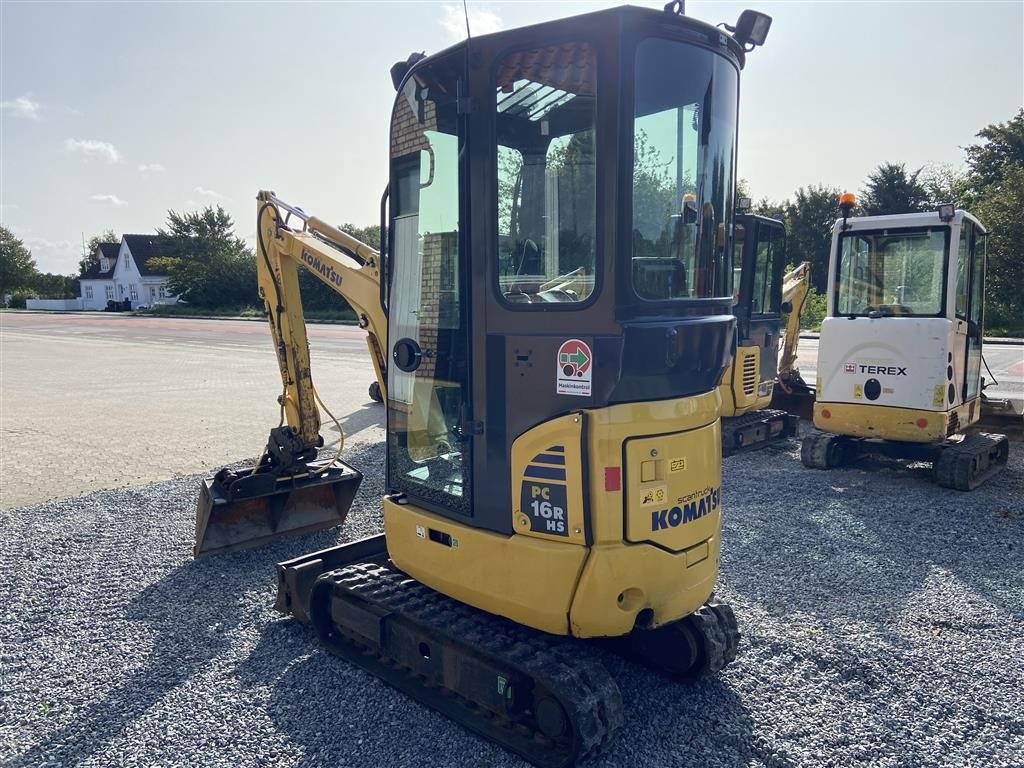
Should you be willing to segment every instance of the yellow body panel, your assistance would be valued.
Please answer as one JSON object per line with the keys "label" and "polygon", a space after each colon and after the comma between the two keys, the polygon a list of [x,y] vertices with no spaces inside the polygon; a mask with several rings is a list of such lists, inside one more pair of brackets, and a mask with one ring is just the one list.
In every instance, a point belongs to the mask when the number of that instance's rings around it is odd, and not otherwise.
{"label": "yellow body panel", "polygon": [[[471,527],[410,505],[400,505],[384,498],[384,527],[390,557],[399,568],[417,580],[457,600],[549,633],[562,635],[569,634],[568,617],[574,592],[589,550],[582,546],[552,542],[521,535],[507,536]],[[452,536],[451,545],[432,540],[430,530]]]}
{"label": "yellow body panel", "polygon": [[975,399],[963,405],[946,411],[933,411],[854,403],[816,402],[814,408],[814,426],[822,431],[855,437],[922,443],[940,442],[978,420],[981,411]]}
{"label": "yellow body panel", "polygon": [[[624,487],[628,468],[622,467],[623,445],[627,439],[695,430],[717,422],[721,405],[720,392],[716,389],[700,395],[678,399],[617,405],[585,412],[587,419],[587,454],[591,464],[589,473],[591,542],[596,545],[622,543],[625,538],[625,520],[623,494],[622,490],[606,490],[606,469],[620,469]],[[721,449],[719,432],[707,434],[700,450],[714,455],[720,476]],[[694,485],[706,485],[709,478],[695,479]]]}
{"label": "yellow body panel", "polygon": [[720,422],[716,421],[697,429],[657,436],[628,439],[625,443],[626,463],[624,477],[626,492],[626,540],[633,543],[650,542],[671,552],[679,552],[697,545],[717,535],[720,523],[721,451]]}
{"label": "yellow body panel", "polygon": [[583,417],[580,413],[572,413],[543,423],[529,430],[514,441],[511,453],[513,471],[512,512],[514,530],[518,533],[560,542],[570,541],[582,545],[585,541],[581,441]]}
{"label": "yellow body panel", "polygon": [[[771,401],[771,382],[760,382],[760,349],[756,346],[737,348],[734,358],[724,375],[718,389],[722,402],[721,416],[729,418],[740,416],[750,412],[767,408]],[[769,385],[767,394],[762,396],[757,395],[763,384]]]}
{"label": "yellow body panel", "polygon": [[[709,597],[716,579],[719,552],[721,451],[718,390],[703,395],[672,400],[619,405],[567,414],[529,429],[512,444],[512,535],[482,530],[463,522],[384,499],[384,522],[390,556],[397,566],[414,578],[458,600],[546,632],[584,637],[625,635],[632,630],[641,610],[651,614],[646,626],[665,624],[688,615]],[[566,522],[564,532],[547,523]],[[655,487],[664,491],[644,502]],[[563,507],[564,516],[554,515],[555,507]]]}
{"label": "yellow body panel", "polygon": [[591,549],[574,597],[570,617],[572,634],[577,637],[621,636],[632,631],[638,612],[649,608],[652,612],[651,627],[667,624],[690,614],[706,601],[713,590],[719,564],[719,538],[716,531],[715,535],[686,551],[674,554],[649,545],[612,545],[598,546]]}

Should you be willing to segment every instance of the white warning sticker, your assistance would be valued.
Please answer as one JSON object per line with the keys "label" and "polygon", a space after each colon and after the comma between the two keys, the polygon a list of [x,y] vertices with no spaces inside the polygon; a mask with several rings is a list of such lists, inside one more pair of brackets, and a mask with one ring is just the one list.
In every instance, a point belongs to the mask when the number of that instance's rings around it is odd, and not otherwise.
{"label": "white warning sticker", "polygon": [[592,384],[593,357],[589,344],[577,339],[572,339],[563,343],[558,350],[557,359],[556,393],[561,394],[587,397],[591,396]]}

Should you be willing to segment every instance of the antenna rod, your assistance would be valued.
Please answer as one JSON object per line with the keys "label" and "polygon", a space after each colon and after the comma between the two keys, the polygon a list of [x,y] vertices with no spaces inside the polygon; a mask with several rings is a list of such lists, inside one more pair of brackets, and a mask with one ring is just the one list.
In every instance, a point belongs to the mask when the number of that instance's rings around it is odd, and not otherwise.
{"label": "antenna rod", "polygon": [[463,0],[464,12],[466,25],[467,35],[467,40],[471,38],[470,30],[470,26],[468,12],[467,0]]}

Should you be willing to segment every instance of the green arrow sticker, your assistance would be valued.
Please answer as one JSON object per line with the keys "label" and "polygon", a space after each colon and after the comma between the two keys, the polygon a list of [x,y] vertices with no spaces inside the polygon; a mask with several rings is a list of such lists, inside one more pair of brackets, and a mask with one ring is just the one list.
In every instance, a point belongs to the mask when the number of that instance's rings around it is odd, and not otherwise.
{"label": "green arrow sticker", "polygon": [[591,393],[591,383],[593,363],[593,355],[589,346],[586,342],[578,339],[572,339],[560,344],[557,356],[556,393],[561,394],[590,397]]}

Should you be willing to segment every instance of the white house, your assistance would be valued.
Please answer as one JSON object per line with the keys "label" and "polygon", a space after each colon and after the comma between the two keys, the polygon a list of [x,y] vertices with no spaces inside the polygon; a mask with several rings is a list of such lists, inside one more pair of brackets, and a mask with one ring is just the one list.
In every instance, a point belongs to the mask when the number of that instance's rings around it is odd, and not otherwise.
{"label": "white house", "polygon": [[80,280],[83,309],[106,309],[108,301],[120,302],[129,301],[131,308],[150,307],[160,304],[174,304],[178,299],[168,291],[167,284],[169,279],[167,275],[150,266],[149,260],[163,255],[169,238],[156,235],[136,234],[125,234],[119,243],[100,243],[97,252],[99,263],[93,266]]}
{"label": "white house", "polygon": [[97,263],[93,264],[80,278],[80,292],[82,303],[82,308],[88,310],[100,310],[105,309],[109,300],[115,300],[116,294],[113,282],[113,271],[119,255],[120,243],[100,243],[97,248]]}

